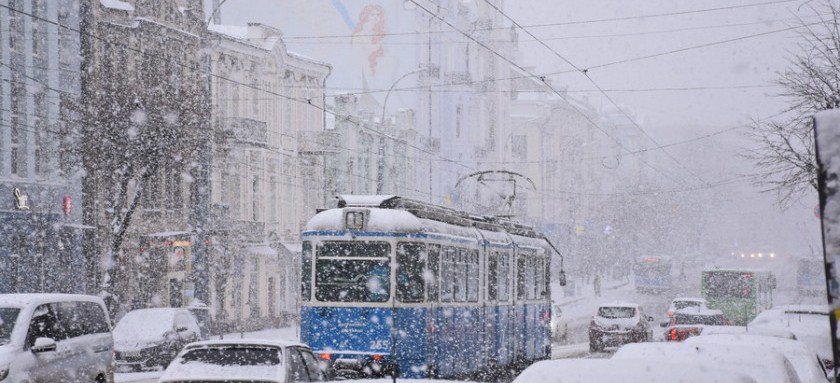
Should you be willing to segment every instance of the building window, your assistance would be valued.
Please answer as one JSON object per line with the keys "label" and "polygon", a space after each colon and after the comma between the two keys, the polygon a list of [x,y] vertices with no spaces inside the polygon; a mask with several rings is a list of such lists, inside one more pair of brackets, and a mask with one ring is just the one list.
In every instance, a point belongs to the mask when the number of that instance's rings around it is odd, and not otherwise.
{"label": "building window", "polygon": [[514,159],[519,161],[523,161],[527,159],[527,137],[523,135],[516,135],[511,137],[511,152]]}
{"label": "building window", "polygon": [[259,181],[257,177],[258,176],[254,176],[252,183],[252,221],[258,221],[259,219],[258,210],[259,212],[259,203],[258,199],[259,193]]}
{"label": "building window", "polygon": [[270,184],[270,207],[269,209],[271,222],[277,222],[277,182],[276,177],[272,177]]}
{"label": "building window", "polygon": [[458,105],[456,111],[456,138],[460,138],[461,136],[462,122],[462,114],[463,110],[462,105]]}

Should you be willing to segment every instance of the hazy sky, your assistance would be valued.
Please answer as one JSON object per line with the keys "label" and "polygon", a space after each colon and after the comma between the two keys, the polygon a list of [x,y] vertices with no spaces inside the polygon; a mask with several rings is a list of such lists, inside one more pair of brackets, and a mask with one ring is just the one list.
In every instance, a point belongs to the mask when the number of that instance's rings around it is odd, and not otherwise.
{"label": "hazy sky", "polygon": [[[796,17],[814,21],[812,6],[820,2],[757,0],[649,0],[641,1],[598,0],[518,0],[505,2],[505,11],[523,26],[567,23],[528,29],[580,69],[618,61],[685,49],[680,52],[588,70],[589,76],[623,108],[637,116],[634,120],[661,144],[695,138],[777,113],[784,108],[786,101],[776,96],[781,90],[771,85],[797,47],[796,33],[792,31],[772,32],[796,25]],[[729,243],[764,243],[791,253],[805,253],[819,242],[818,222],[813,213],[817,195],[808,195],[785,211],[775,205],[773,195],[760,193],[746,181],[704,192],[685,194],[687,203],[707,203],[716,218],[708,229],[710,236]],[[331,63],[343,61],[339,45],[325,40],[293,39],[297,36],[349,34],[348,18],[338,11],[337,3],[356,10],[368,2],[360,0],[228,0],[221,10],[223,24],[243,25],[248,22],[263,22],[284,30],[289,50]],[[752,172],[752,165],[739,156],[750,143],[739,129],[668,149],[684,165],[711,183]],[[569,65],[520,30],[520,64],[542,74],[568,70]],[[576,98],[587,98],[595,106],[608,106],[606,101],[581,73],[568,73],[550,77],[555,86],[568,88]],[[660,152],[649,155],[650,162],[669,171],[682,172],[682,168]],[[682,12],[757,3],[767,4],[724,10],[655,17],[650,15]],[[345,80],[339,70],[330,77],[328,87]],[[635,129],[630,121],[616,121],[617,129]],[[643,15],[650,17],[613,21],[592,21]],[[386,37],[387,41],[399,47],[399,37]],[[666,88],[702,88],[712,89],[671,90],[650,90]],[[632,149],[651,146],[652,142],[645,142]],[[465,4],[482,0],[461,0]],[[413,27],[406,26],[402,31],[412,31]],[[690,49],[705,44],[711,46]]]}

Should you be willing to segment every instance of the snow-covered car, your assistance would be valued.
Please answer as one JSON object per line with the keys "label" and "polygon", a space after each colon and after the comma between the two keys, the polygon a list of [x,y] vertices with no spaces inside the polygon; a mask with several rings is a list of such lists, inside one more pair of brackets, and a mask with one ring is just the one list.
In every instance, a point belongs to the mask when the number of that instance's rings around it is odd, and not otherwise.
{"label": "snow-covered car", "polygon": [[186,308],[149,308],[130,311],[122,318],[118,322],[113,331],[116,364],[118,372],[122,372],[165,368],[186,344],[200,340],[201,331],[196,319]]}
{"label": "snow-covered car", "polygon": [[795,340],[798,338],[791,332],[783,329],[767,328],[749,328],[746,326],[709,326],[707,325],[702,328],[699,335],[721,335],[725,334],[730,335],[755,335],[775,337],[786,339]]}
{"label": "snow-covered car", "polygon": [[641,306],[634,303],[614,302],[608,304],[604,304],[599,307],[589,326],[589,346],[591,352],[601,351],[606,347],[615,347],[634,342],[644,342],[652,340],[653,334],[649,322],[653,321],[652,317],[645,315]]}
{"label": "snow-covered car", "polygon": [[57,294],[0,294],[0,381],[5,382],[113,382],[113,343],[107,311],[102,299],[92,296]]}
{"label": "snow-covered car", "polygon": [[799,381],[796,371],[791,362],[782,354],[776,351],[763,348],[762,346],[748,343],[735,345],[725,345],[709,344],[695,345],[682,342],[649,342],[651,343],[629,344],[618,349],[611,359],[642,362],[653,361],[660,361],[666,363],[683,363],[699,365],[712,370],[720,368],[726,368],[738,371],[748,375],[759,382],[794,383]]}
{"label": "snow-covered car", "polygon": [[195,317],[201,332],[200,339],[205,340],[209,338],[211,334],[212,324],[212,318],[209,307],[205,304],[195,299],[190,305],[186,307],[193,315]]}
{"label": "snow-covered car", "polygon": [[751,330],[755,329],[766,330],[779,330],[788,331],[794,334],[797,340],[802,341],[818,354],[823,364],[829,372],[834,369],[833,356],[830,337],[825,335],[831,333],[829,319],[829,307],[825,305],[791,305],[789,306],[778,306],[760,313],[746,326]]}
{"label": "snow-covered car", "polygon": [[564,319],[562,314],[562,310],[559,305],[554,305],[552,308],[552,314],[550,323],[552,335],[552,340],[555,342],[565,342],[567,338],[568,328],[568,324]]}
{"label": "snow-covered car", "polygon": [[542,361],[536,363],[527,368],[515,379],[513,383],[579,383],[602,382],[630,382],[665,383],[680,382],[703,383],[723,382],[730,383],[741,383],[758,382],[748,375],[730,367],[716,367],[695,363],[675,363],[659,360],[618,360],[614,359],[565,359]]}
{"label": "snow-covered car", "polygon": [[693,306],[680,309],[673,313],[670,324],[665,333],[665,339],[668,341],[681,341],[691,336],[699,335],[704,326],[725,326],[729,324],[722,311],[699,307],[700,306]]}
{"label": "snow-covered car", "polygon": [[701,298],[689,297],[679,297],[673,299],[669,305],[665,313],[665,319],[659,324],[663,327],[666,327],[670,325],[671,319],[675,312],[679,310],[692,307],[703,308],[707,308],[707,304],[705,299]]}
{"label": "snow-covered car", "polygon": [[254,339],[232,339],[230,340],[216,340],[191,343],[184,348],[167,368],[159,381],[160,383],[189,382],[274,382],[278,383],[297,382],[324,381],[327,375],[322,364],[314,356],[308,346],[295,342],[273,341]]}
{"label": "snow-covered car", "polygon": [[815,351],[809,349],[803,342],[776,337],[747,334],[737,335],[730,335],[720,334],[695,337],[686,340],[686,344],[695,345],[705,345],[738,346],[746,344],[778,352],[785,356],[791,363],[801,383],[826,383],[828,379],[825,371]]}

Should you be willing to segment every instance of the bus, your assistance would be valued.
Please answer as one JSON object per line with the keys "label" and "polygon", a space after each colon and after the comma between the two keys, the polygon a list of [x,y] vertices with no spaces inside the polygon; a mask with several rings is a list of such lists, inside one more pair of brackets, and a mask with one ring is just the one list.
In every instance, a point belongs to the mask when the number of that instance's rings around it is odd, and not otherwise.
{"label": "bus", "polygon": [[389,196],[341,196],[337,208],[320,211],[310,219],[302,233],[302,274],[301,341],[309,345],[322,361],[332,366],[331,370],[344,377],[369,376],[397,376],[405,378],[454,378],[531,363],[551,356],[550,258],[552,246],[544,236],[530,228],[506,219],[478,216],[405,198]]}
{"label": "bus", "polygon": [[636,290],[640,292],[647,292],[654,293],[672,289],[672,260],[668,257],[646,256],[637,259],[633,267],[635,286]]}
{"label": "bus", "polygon": [[825,265],[822,259],[816,258],[799,258],[797,265],[797,291],[800,296],[816,296],[825,293],[826,282],[825,275]]}
{"label": "bus", "polygon": [[701,289],[702,295],[706,300],[708,307],[722,311],[730,324],[743,326],[750,322],[760,312],[772,307],[773,291],[776,287],[776,280],[772,272],[743,269],[716,269],[702,271]]}

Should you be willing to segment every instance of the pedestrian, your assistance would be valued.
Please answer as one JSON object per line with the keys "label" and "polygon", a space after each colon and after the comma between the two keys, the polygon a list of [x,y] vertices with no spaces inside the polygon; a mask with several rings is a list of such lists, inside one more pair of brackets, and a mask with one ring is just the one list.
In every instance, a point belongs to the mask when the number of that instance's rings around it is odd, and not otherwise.
{"label": "pedestrian", "polygon": [[600,276],[599,275],[595,275],[593,279],[593,285],[594,291],[596,296],[600,296],[601,284]]}
{"label": "pedestrian", "polygon": [[687,281],[687,277],[685,273],[685,262],[681,263],[680,273],[679,276],[682,281]]}

